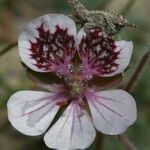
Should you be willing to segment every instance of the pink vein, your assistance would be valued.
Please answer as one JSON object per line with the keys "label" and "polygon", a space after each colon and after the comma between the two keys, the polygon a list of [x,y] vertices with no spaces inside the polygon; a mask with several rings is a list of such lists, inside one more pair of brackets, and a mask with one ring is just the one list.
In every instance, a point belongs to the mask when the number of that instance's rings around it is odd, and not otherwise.
{"label": "pink vein", "polygon": [[96,97],[98,97],[105,100],[115,101],[118,102],[123,103],[123,102],[112,98],[104,97],[96,95]]}
{"label": "pink vein", "polygon": [[97,107],[94,102],[90,100],[91,104],[95,107],[97,111],[106,122],[110,125],[109,121],[108,121],[102,113]]}
{"label": "pink vein", "polygon": [[[50,97],[42,98],[37,101],[47,100],[48,102],[44,104],[38,108],[36,108],[36,109],[29,112],[25,113],[20,116],[17,117],[22,117],[26,115],[28,115],[41,109],[54,102],[56,103],[53,104],[57,103],[55,102],[57,100],[53,99],[52,101],[48,101],[48,98],[51,98],[56,96],[52,96]],[[59,100],[58,98],[57,101]],[[53,100],[54,100],[54,101],[53,102]],[[35,100],[35,102],[36,102],[36,101]]]}
{"label": "pink vein", "polygon": [[72,145],[72,142],[74,130],[75,117],[75,110],[76,106],[71,106],[74,107],[73,110],[73,116],[72,121],[71,134],[70,136],[71,142]]}
{"label": "pink vein", "polygon": [[124,118],[127,122],[129,120],[127,119],[122,115],[118,113],[114,110],[107,106],[101,102],[99,101],[95,101],[106,108],[112,112],[120,117]]}
{"label": "pink vein", "polygon": [[[63,124],[58,134],[59,135],[64,127],[66,123],[66,122],[68,119],[71,113],[72,109],[72,107],[71,107],[66,117],[66,119],[65,119]],[[64,115],[63,113],[62,115]]]}
{"label": "pink vein", "polygon": [[22,117],[26,115],[28,115],[41,109],[45,107],[49,104],[53,102],[54,101],[49,101],[51,102],[48,102],[36,109],[29,112],[25,113],[20,116],[17,117]]}

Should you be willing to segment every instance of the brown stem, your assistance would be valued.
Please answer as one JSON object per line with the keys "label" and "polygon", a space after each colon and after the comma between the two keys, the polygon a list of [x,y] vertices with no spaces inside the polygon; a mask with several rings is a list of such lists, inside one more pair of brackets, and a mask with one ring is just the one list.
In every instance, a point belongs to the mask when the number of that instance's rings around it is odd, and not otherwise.
{"label": "brown stem", "polygon": [[17,42],[16,42],[14,43],[13,43],[9,45],[0,51],[0,56],[1,56],[16,46],[17,46]]}
{"label": "brown stem", "polygon": [[[139,75],[142,71],[142,70],[148,59],[150,54],[150,51],[149,51],[145,53],[142,58],[140,62],[135,71],[131,77],[125,88],[126,91],[130,92],[134,84],[139,76]],[[122,144],[123,145],[124,145],[125,150],[136,150],[135,146],[131,143],[127,137],[123,135],[118,135],[117,137],[116,135],[118,142],[119,140]]]}
{"label": "brown stem", "polygon": [[150,51],[149,51],[145,53],[142,58],[140,62],[135,71],[131,77],[125,88],[125,90],[129,92],[129,90],[130,92],[134,84],[139,76],[139,74],[143,71],[141,70],[145,67],[144,66],[149,58],[150,52]]}
{"label": "brown stem", "polygon": [[104,137],[104,134],[103,134],[99,132],[97,134],[96,141],[95,150],[102,150]]}
{"label": "brown stem", "polygon": [[122,135],[117,135],[116,138],[124,147],[125,150],[136,150],[136,148],[130,141],[126,136]]}

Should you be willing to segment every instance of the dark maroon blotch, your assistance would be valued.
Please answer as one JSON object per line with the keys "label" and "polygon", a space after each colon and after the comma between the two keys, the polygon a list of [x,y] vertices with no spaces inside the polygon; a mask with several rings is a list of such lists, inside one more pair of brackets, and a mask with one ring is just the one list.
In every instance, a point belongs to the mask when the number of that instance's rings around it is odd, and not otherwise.
{"label": "dark maroon blotch", "polygon": [[[63,29],[58,26],[56,26],[56,31],[53,33],[52,34],[50,30],[45,30],[44,27],[44,23],[42,23],[36,30],[38,31],[39,35],[39,37],[36,37],[36,42],[34,42],[30,41],[31,46],[30,51],[32,51],[31,56],[32,59],[36,60],[36,62],[34,65],[38,67],[39,69],[43,69],[50,72],[52,71],[57,72],[61,65],[68,65],[68,61],[66,63],[66,60],[72,59],[73,56],[75,51],[74,48],[75,43],[74,38],[74,37],[68,34],[68,30],[67,29]],[[62,71],[61,73],[63,74],[64,72]],[[60,69],[59,71],[61,71]]]}
{"label": "dark maroon blotch", "polygon": [[[87,34],[87,36],[83,37],[79,46],[79,53],[81,60],[86,60],[87,58],[89,69],[93,70],[94,74],[99,75],[106,75],[112,73],[118,69],[118,64],[115,63],[116,59],[118,59],[118,54],[119,56],[120,51],[117,52],[115,51],[116,47],[115,42],[112,38],[105,35],[102,32],[99,28],[94,28],[96,29],[91,29]],[[85,63],[84,61],[83,64]],[[84,70],[84,67],[83,68]],[[85,71],[86,73],[86,70]],[[88,76],[88,73],[87,74]]]}

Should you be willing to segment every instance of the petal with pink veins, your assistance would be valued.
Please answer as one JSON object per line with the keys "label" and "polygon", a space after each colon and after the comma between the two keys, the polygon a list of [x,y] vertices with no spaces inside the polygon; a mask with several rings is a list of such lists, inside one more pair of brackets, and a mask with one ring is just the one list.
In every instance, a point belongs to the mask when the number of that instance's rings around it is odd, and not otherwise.
{"label": "petal with pink veins", "polygon": [[108,91],[104,91],[98,92],[88,91],[85,95],[88,101],[88,103],[92,117],[94,126],[96,127],[96,129],[105,134],[114,135],[120,134],[124,132],[128,127],[134,123],[137,117],[136,103],[133,97],[125,91],[121,90],[112,90]]}
{"label": "petal with pink veins", "polygon": [[60,101],[65,99],[67,97],[53,93],[48,92],[36,91],[20,91],[11,96],[7,104],[8,116],[10,122],[13,126],[16,129],[22,133],[26,135],[34,136],[36,135],[40,135],[45,132],[54,118],[59,108],[60,107],[56,104]]}
{"label": "petal with pink veins", "polygon": [[75,42],[74,38],[76,34],[76,27],[74,21],[68,17],[64,15],[60,14],[48,14],[43,16],[42,16],[32,21],[25,27],[23,31],[19,37],[18,43],[19,45],[19,50],[20,56],[23,62],[30,68],[35,71],[40,72],[55,72],[59,74],[66,75],[70,74],[69,73],[70,66],[70,62],[74,55],[75,51]]}
{"label": "petal with pink veins", "polygon": [[72,103],[71,103],[59,119],[46,134],[44,138],[44,140],[47,146],[50,148],[61,150],[68,150],[81,149],[85,149],[90,146],[90,144],[94,141],[95,135],[95,130],[90,119],[88,115],[78,104]]}
{"label": "petal with pink veins", "polygon": [[80,58],[82,61],[81,70],[83,78],[89,78],[93,76],[93,75],[97,75],[103,77],[109,77],[121,73],[125,70],[128,65],[130,61],[133,49],[133,43],[128,41],[116,41],[116,42],[110,37],[109,37],[98,28],[94,28],[89,30],[89,32],[85,33],[84,29],[80,30],[77,36],[76,44]]}

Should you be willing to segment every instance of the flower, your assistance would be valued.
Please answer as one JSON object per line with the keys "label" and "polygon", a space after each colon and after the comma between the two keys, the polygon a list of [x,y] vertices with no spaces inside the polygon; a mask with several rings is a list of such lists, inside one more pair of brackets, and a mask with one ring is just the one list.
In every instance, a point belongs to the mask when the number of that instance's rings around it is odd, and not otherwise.
{"label": "flower", "polygon": [[124,41],[115,41],[104,33],[98,27],[92,28],[87,32],[85,32],[83,27],[77,34],[76,26],[73,20],[66,16],[61,14],[47,14],[36,19],[29,23],[20,36],[18,41],[19,45],[19,51],[21,59],[29,68],[36,72],[48,72],[57,74],[58,78],[62,78],[64,82],[60,84],[45,85],[45,87],[50,90],[48,92],[38,91],[20,91],[11,96],[8,102],[8,118],[14,128],[26,135],[34,136],[44,134],[52,122],[58,111],[62,107],[67,106],[62,115],[47,132],[44,137],[45,144],[50,148],[61,150],[86,149],[94,140],[96,133],[95,128],[102,133],[110,135],[115,135],[123,133],[127,128],[135,122],[137,116],[135,100],[132,96],[125,91],[121,90],[100,90],[94,86],[88,83],[95,77],[111,77],[122,73],[128,65],[132,54],[133,46],[132,42]]}

